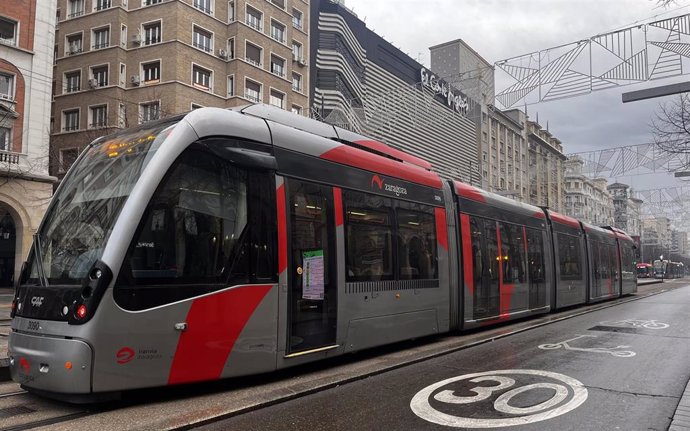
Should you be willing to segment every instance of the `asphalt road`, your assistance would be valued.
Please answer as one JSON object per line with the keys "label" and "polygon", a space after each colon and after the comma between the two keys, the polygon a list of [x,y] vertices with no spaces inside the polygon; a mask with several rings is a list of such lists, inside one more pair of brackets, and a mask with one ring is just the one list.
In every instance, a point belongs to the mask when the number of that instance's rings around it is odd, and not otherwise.
{"label": "asphalt road", "polygon": [[667,430],[690,375],[690,285],[678,289],[583,315],[351,383],[197,428],[201,430],[387,430],[446,430],[456,428],[466,429],[573,430]]}

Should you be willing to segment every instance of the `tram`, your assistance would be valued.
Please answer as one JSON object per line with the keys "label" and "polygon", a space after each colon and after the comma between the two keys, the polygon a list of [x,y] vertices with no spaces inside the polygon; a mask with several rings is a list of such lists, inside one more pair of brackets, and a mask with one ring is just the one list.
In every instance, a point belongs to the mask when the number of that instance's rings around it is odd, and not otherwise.
{"label": "tram", "polygon": [[652,264],[646,263],[639,263],[636,265],[637,273],[637,277],[640,278],[650,278],[654,277],[654,268]]}
{"label": "tram", "polygon": [[11,377],[25,388],[43,395],[72,399],[139,388],[189,383],[271,371],[402,340],[478,327],[626,295],[637,291],[633,240],[619,229],[595,227],[549,210],[517,202],[456,181],[443,181],[426,161],[355,133],[262,104],[230,109],[207,108],[98,139],[81,154],[60,185],[37,232],[17,286],[8,348]]}

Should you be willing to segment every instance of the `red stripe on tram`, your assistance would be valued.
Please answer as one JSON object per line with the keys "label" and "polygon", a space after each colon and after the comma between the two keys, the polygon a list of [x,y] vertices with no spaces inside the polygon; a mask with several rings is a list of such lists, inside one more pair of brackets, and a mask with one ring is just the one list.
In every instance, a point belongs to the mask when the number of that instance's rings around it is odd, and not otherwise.
{"label": "red stripe on tram", "polygon": [[271,285],[255,285],[236,288],[194,300],[186,318],[187,330],[180,335],[167,384],[177,384],[217,379],[221,377],[223,369],[237,339],[254,311],[272,287]]}
{"label": "red stripe on tram", "polygon": [[277,220],[278,240],[278,265],[279,263],[278,272],[279,274],[286,270],[287,266],[287,224],[286,205],[285,188],[283,184],[276,191]]}
{"label": "red stripe on tram", "polygon": [[435,207],[435,216],[436,228],[437,242],[444,250],[448,251],[448,235],[447,228],[446,215],[445,208],[439,207]]}
{"label": "red stripe on tram", "polygon": [[335,220],[336,226],[343,226],[343,216],[342,195],[342,191],[339,187],[334,187],[333,190],[334,206],[335,216]]}

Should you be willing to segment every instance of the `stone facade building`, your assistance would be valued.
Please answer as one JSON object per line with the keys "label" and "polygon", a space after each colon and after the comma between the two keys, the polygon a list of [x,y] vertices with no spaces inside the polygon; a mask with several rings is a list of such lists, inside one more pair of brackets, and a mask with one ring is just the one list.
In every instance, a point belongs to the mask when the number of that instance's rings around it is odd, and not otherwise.
{"label": "stone facade building", "polygon": [[59,17],[55,46],[54,99],[52,115],[52,149],[51,172],[61,177],[83,147],[96,137],[119,128],[129,127],[148,121],[205,106],[230,107],[256,102],[268,103],[306,115],[309,107],[309,2],[304,0],[57,0]]}
{"label": "stone facade building", "polygon": [[614,224],[614,206],[613,199],[607,188],[607,180],[603,178],[590,179],[582,173],[584,161],[576,155],[565,161],[565,171],[564,182],[565,186],[564,213],[581,220],[599,226],[610,225]]}
{"label": "stone facade building", "polygon": [[31,0],[3,0],[0,4],[0,178],[0,255],[0,287],[10,286],[17,277],[31,245],[33,232],[37,229],[51,197],[54,178],[48,176],[48,151],[49,135],[46,127],[50,118],[51,82],[56,13],[55,1]]}
{"label": "stone facade building", "polygon": [[613,199],[614,211],[614,226],[618,227],[634,237],[639,237],[642,233],[641,208],[643,201],[639,199],[632,197],[632,191],[628,185],[616,182],[608,186],[607,188]]}

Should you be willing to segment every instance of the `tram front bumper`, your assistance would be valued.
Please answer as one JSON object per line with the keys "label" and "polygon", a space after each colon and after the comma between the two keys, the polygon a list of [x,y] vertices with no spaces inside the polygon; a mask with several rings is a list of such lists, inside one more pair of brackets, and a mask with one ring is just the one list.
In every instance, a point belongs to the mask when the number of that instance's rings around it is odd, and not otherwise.
{"label": "tram front bumper", "polygon": [[37,336],[21,333],[11,332],[9,338],[9,350],[10,372],[12,380],[29,389],[34,389],[59,393],[86,394],[91,392],[92,348],[86,343],[79,340],[41,336]]}

